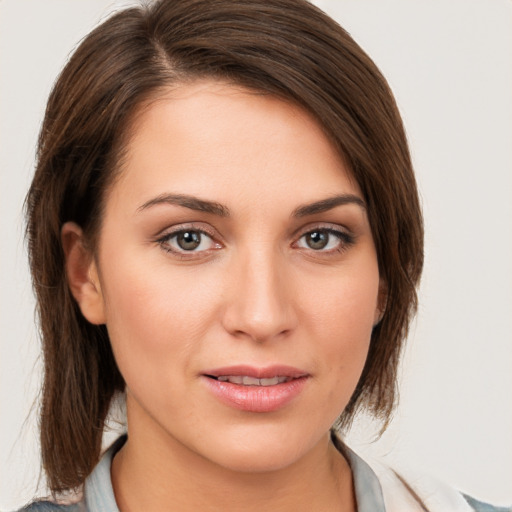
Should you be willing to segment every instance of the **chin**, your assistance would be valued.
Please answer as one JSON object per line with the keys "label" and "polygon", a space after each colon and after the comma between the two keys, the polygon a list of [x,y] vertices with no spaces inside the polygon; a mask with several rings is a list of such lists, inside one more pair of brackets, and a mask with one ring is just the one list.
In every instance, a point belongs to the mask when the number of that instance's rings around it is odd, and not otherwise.
{"label": "chin", "polygon": [[300,459],[301,454],[295,451],[281,449],[269,451],[261,448],[257,450],[238,450],[231,452],[224,452],[218,462],[220,466],[228,470],[238,473],[254,474],[255,473],[267,473],[279,471],[292,465]]}
{"label": "chin", "polygon": [[[262,473],[278,471],[290,466],[298,462],[309,453],[321,442],[322,436],[318,439],[313,439],[314,436],[302,434],[298,432],[295,434],[283,425],[278,430],[261,428],[252,432],[239,432],[233,435],[224,431],[222,439],[212,438],[210,448],[215,448],[215,452],[208,455],[204,453],[210,459],[226,469],[240,473]],[[328,432],[324,435],[328,437]]]}

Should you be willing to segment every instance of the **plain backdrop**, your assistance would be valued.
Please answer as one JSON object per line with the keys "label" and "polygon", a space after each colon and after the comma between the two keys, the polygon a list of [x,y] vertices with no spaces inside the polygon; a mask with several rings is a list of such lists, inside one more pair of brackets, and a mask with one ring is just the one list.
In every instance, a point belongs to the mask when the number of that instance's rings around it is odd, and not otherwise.
{"label": "plain backdrop", "polygon": [[[399,468],[410,467],[431,474],[476,497],[499,504],[512,504],[512,43],[512,2],[508,0],[324,0],[316,3],[338,20],[372,57],[388,79],[396,95],[409,137],[425,214],[426,230],[426,265],[420,293],[419,316],[410,335],[401,373],[401,404],[389,429],[381,439],[372,443],[376,433],[364,418],[356,424],[351,435],[351,444],[361,452],[378,457]],[[35,495],[40,462],[38,457],[36,399],[40,386],[39,350],[23,236],[22,204],[33,170],[36,138],[51,85],[75,45],[98,21],[128,2],[105,0],[0,0],[0,413],[0,511],[19,507]]]}

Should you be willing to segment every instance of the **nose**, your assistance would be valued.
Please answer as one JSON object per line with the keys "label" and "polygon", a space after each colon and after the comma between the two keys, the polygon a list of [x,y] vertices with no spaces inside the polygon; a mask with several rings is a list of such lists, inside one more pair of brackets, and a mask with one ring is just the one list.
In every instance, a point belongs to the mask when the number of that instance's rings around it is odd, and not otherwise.
{"label": "nose", "polygon": [[282,257],[269,250],[262,250],[241,256],[231,270],[229,279],[230,283],[230,288],[223,315],[223,326],[230,334],[239,338],[250,339],[260,343],[285,337],[295,329],[298,319],[294,301],[293,283]]}

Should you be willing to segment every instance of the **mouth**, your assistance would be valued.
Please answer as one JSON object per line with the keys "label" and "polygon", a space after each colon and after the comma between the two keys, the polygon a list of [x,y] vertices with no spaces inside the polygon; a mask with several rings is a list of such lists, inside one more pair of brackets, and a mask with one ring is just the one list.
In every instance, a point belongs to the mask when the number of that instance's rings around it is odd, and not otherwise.
{"label": "mouth", "polygon": [[275,366],[264,368],[257,368],[246,366],[237,366],[217,369],[205,372],[202,376],[208,388],[216,398],[226,405],[239,410],[260,413],[277,411],[292,402],[302,393],[310,376],[307,372],[288,366]]}
{"label": "mouth", "polygon": [[295,367],[283,365],[274,365],[266,367],[254,367],[247,365],[232,366],[214,369],[204,372],[205,376],[220,382],[228,382],[232,384],[247,386],[273,386],[292,381],[292,380],[308,376],[308,373]]}
{"label": "mouth", "polygon": [[291,381],[294,378],[285,376],[277,376],[270,378],[257,378],[249,376],[235,375],[222,375],[217,377],[210,375],[206,376],[218,381],[223,382],[228,382],[232,384],[247,386],[273,386],[287,382]]}

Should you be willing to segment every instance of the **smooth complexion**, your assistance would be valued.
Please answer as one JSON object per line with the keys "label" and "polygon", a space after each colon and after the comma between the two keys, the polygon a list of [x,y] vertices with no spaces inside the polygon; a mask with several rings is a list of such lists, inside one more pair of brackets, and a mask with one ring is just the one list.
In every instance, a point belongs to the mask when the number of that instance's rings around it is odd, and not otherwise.
{"label": "smooth complexion", "polygon": [[109,191],[95,257],[87,252],[80,228],[70,222],[62,228],[70,285],[85,317],[94,324],[106,323],[118,366],[126,382],[129,439],[114,460],[112,471],[114,490],[121,511],[151,510],[351,510],[355,507],[349,466],[330,441],[329,429],[348,402],[365,364],[372,328],[378,320],[382,291],[376,253],[361,191],[317,122],[300,108],[285,101],[219,82],[201,81],[170,90],[140,108],[134,119],[120,176]]}

